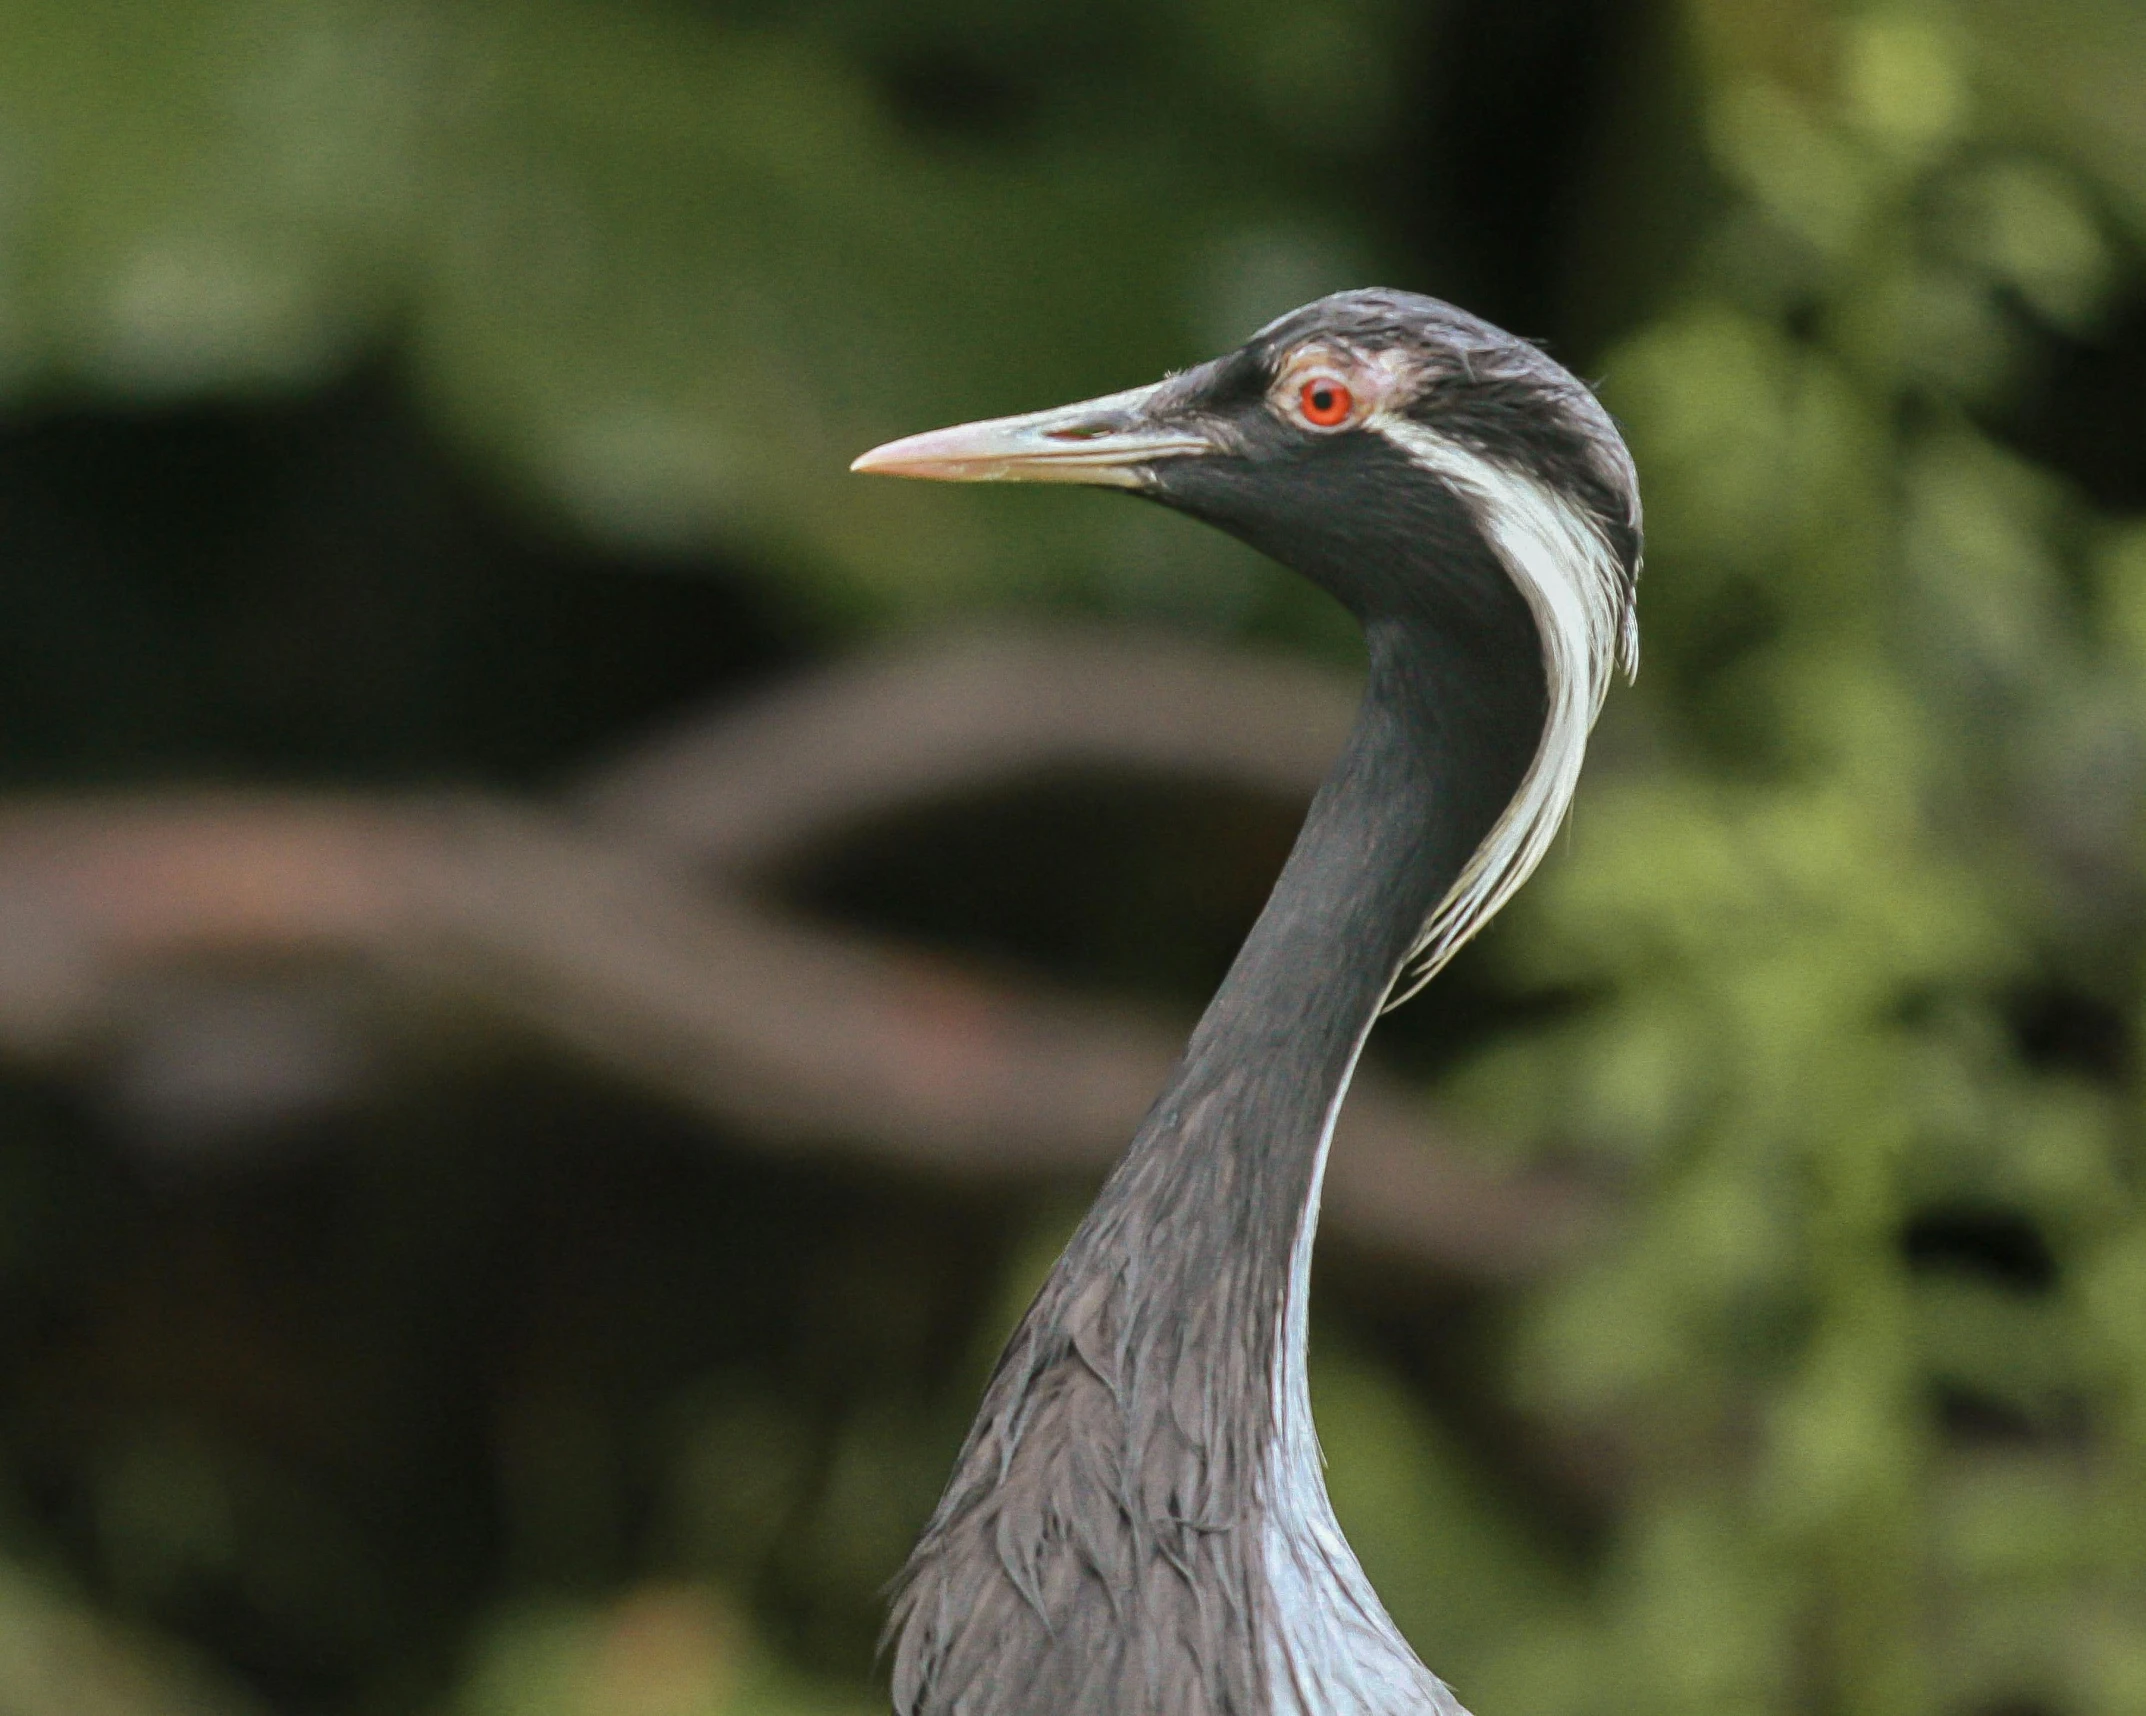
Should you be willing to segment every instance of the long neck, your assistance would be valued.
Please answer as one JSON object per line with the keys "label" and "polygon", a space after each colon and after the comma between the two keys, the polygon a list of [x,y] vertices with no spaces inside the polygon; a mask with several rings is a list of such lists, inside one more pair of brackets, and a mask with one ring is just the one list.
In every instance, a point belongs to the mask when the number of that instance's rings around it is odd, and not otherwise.
{"label": "long neck", "polygon": [[[1004,1353],[947,1491],[906,1572],[893,1619],[896,1709],[912,1716],[1001,1716],[1154,1709],[1190,1716],[1296,1709],[1279,1689],[1306,1679],[1275,1656],[1309,1608],[1377,1610],[1331,1520],[1312,1456],[1302,1368],[1304,1280],[1327,1139],[1362,1041],[1418,932],[1517,792],[1541,739],[1546,704],[1539,642],[1516,594],[1444,625],[1420,617],[1367,624],[1371,676],[1357,723],[1264,910],[1166,1088]],[[1401,1697],[1331,1701],[1334,1710],[1421,1708],[1422,1672],[1388,1628]],[[1285,1596],[1272,1546],[1279,1529],[1294,1588],[1310,1599]]]}
{"label": "long neck", "polygon": [[1387,621],[1367,628],[1371,674],[1356,724],[1263,911],[1160,1098],[1066,1261],[1068,1271],[1136,1266],[1144,1299],[1125,1334],[1161,1358],[1177,1346],[1172,1329],[1194,1332],[1184,1350],[1209,1368],[1209,1397],[1216,1422],[1258,1423],[1299,1343],[1287,1340],[1288,1299],[1298,1303],[1327,1139],[1364,1038],[1421,928],[1517,792],[1541,737],[1544,699],[1536,633],[1516,601],[1496,636]]}

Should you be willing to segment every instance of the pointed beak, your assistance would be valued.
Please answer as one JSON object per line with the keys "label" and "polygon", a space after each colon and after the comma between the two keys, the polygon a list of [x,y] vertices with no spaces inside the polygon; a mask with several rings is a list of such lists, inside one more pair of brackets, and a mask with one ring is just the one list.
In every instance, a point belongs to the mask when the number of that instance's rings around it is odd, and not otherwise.
{"label": "pointed beak", "polygon": [[1051,482],[1138,488],[1144,486],[1146,465],[1163,459],[1213,453],[1216,444],[1191,426],[1153,421],[1144,413],[1160,384],[1050,410],[972,423],[911,436],[878,447],[853,460],[851,471],[935,480]]}

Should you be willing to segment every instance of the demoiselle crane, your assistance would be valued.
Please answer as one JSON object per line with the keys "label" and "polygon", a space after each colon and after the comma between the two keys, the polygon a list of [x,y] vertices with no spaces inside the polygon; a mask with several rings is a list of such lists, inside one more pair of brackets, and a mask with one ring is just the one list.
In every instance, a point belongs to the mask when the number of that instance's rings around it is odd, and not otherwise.
{"label": "demoiselle crane", "polygon": [[1308,1275],[1323,1167],[1338,1108],[1375,1017],[1424,982],[1511,897],[1545,853],[1567,809],[1612,671],[1636,667],[1641,518],[1635,471],[1615,426],[1586,387],[1537,348],[1445,303],[1406,293],[1370,289],[1332,295],[1278,319],[1233,353],[1151,385],[1078,404],[917,435],[863,454],[854,470],[941,480],[1075,483],[1117,488],[1208,521],[1308,577],[1353,610],[1367,638],[1369,677],[1355,725],[1263,910],[1160,1096],[1005,1349],[946,1491],[901,1579],[890,1628],[895,1704],[902,1716],[1397,1716],[1462,1709],[1394,1628],[1337,1525],[1325,1492],[1305,1376]]}

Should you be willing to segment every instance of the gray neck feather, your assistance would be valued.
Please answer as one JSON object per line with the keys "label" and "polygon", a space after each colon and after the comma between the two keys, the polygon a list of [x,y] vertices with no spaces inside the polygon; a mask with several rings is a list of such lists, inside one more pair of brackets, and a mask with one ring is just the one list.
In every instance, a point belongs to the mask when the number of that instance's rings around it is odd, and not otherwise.
{"label": "gray neck feather", "polygon": [[906,1716],[1347,1716],[1458,1709],[1392,1629],[1333,1522],[1320,1477],[1304,1378],[1304,1294],[1327,1136],[1365,1035],[1420,930],[1516,791],[1543,729],[1544,688],[1537,637],[1516,595],[1500,623],[1458,644],[1398,621],[1367,626],[1372,675],[1358,721],[1263,912],[1165,1090],[1004,1352],[943,1500],[903,1576],[891,1623],[895,1707]]}

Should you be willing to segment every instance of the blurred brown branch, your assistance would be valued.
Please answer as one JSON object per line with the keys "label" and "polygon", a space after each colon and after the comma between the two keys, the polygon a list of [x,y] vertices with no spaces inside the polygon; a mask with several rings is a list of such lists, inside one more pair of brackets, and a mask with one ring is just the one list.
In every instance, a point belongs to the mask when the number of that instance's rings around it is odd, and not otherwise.
{"label": "blurred brown branch", "polygon": [[665,848],[737,868],[758,864],[877,811],[1050,765],[1106,763],[1308,799],[1344,738],[1355,708],[1356,690],[1343,676],[1286,660],[1206,649],[1180,640],[1069,628],[1047,632],[999,631],[924,638],[807,676],[734,713],[696,722],[648,745],[590,782],[582,796],[595,815]]}
{"label": "blurred brown branch", "polygon": [[[0,812],[0,1048],[31,1057],[95,1054],[138,1025],[143,979],[205,961],[351,959],[400,989],[511,1021],[780,1149],[844,1148],[965,1177],[1101,1171],[1122,1148],[1179,1048],[1182,1027],[1141,1013],[978,974],[949,959],[780,912],[738,885],[739,873],[877,811],[1050,764],[1095,761],[1307,796],[1348,721],[1350,688],[1312,670],[1147,641],[1030,635],[927,644],[812,677],[654,744],[586,785],[572,810],[491,799],[203,793],[18,802]],[[1330,1218],[1361,1242],[1476,1277],[1526,1272],[1564,1249],[1598,1212],[1576,1185],[1503,1173],[1445,1136],[1410,1092],[1370,1070],[1345,1108],[1329,1181]]]}

